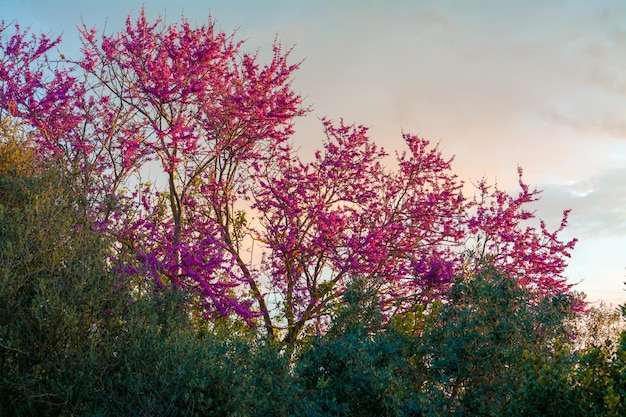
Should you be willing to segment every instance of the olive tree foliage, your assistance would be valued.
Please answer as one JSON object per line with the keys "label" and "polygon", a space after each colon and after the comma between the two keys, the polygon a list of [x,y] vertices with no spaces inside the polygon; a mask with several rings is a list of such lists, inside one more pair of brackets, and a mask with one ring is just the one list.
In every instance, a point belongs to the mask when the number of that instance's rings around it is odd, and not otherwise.
{"label": "olive tree foliage", "polygon": [[72,179],[63,176],[59,170],[38,159],[30,147],[25,134],[7,118],[1,124],[0,149],[0,277],[0,410],[13,415],[31,412],[50,413],[67,405],[87,381],[80,379],[85,370],[81,365],[87,352],[100,349],[109,335],[107,330],[117,326],[121,307],[126,300],[117,285],[123,285],[109,270],[107,263],[110,243],[99,234],[93,233],[89,221],[82,213],[69,185]]}
{"label": "olive tree foliage", "polygon": [[576,299],[565,292],[537,301],[531,292],[505,273],[486,266],[480,273],[455,277],[449,299],[420,312],[385,322],[375,282],[354,278],[344,294],[344,301],[326,334],[312,339],[298,354],[294,369],[300,400],[295,404],[298,415],[325,415],[354,416],[363,414],[386,416],[560,416],[566,403],[568,415],[621,415],[623,396],[621,378],[624,368],[620,354],[596,348],[582,352],[576,348],[571,305]]}
{"label": "olive tree foliage", "polygon": [[409,408],[413,392],[412,380],[423,378],[423,372],[417,373],[413,362],[419,351],[419,339],[412,334],[402,334],[386,328],[382,311],[376,288],[377,284],[361,277],[354,277],[343,294],[343,302],[326,335],[313,338],[299,353],[294,368],[294,379],[301,399],[295,405],[295,414],[305,416],[358,416],[362,415],[391,416],[403,415]]}

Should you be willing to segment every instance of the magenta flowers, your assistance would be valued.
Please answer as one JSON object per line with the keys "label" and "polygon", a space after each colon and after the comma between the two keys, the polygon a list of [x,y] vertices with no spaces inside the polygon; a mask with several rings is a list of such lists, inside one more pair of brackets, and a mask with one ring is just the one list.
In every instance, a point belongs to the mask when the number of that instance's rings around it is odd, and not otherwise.
{"label": "magenta flowers", "polygon": [[0,117],[19,118],[32,133],[34,145],[43,158],[54,158],[68,173],[81,179],[79,192],[96,227],[116,237],[116,254],[132,254],[132,263],[121,268],[159,286],[170,285],[188,290],[192,301],[206,317],[235,314],[252,326],[261,326],[269,336],[292,343],[304,332],[329,320],[348,280],[358,274],[377,283],[382,310],[390,317],[445,297],[454,276],[471,273],[489,261],[541,296],[571,290],[562,273],[576,240],[562,242],[557,235],[566,225],[567,211],[560,228],[552,233],[541,222],[538,229],[526,223],[533,215],[525,208],[539,196],[520,179],[521,192],[514,197],[481,181],[477,198],[467,199],[462,192],[463,184],[452,171],[451,160],[424,139],[408,134],[404,137],[407,148],[387,167],[387,154],[373,143],[364,127],[322,120],[327,136],[312,162],[302,162],[289,143],[295,119],[307,113],[300,96],[291,89],[291,78],[300,65],[288,63],[289,53],[275,42],[270,62],[262,65],[256,55],[243,52],[241,43],[217,29],[212,21],[194,29],[186,19],[174,24],[147,21],[143,11],[137,20],[128,19],[121,33],[101,34],[85,26],[80,29],[83,45],[81,58],[72,60],[60,54],[61,42],[14,27],[0,26]]}

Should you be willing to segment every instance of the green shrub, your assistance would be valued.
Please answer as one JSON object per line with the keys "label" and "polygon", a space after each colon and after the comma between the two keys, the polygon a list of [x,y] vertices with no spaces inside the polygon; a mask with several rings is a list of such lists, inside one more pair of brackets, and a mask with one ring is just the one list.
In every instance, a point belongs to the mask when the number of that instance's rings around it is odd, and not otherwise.
{"label": "green shrub", "polygon": [[[486,269],[474,276],[456,281],[452,289],[449,302],[443,304],[438,313],[431,316],[425,328],[421,339],[424,346],[430,376],[420,395],[424,414],[435,416],[468,415],[492,416],[509,415],[520,398],[520,393],[529,388],[524,384],[537,382],[526,378],[528,364],[559,373],[563,372],[557,361],[561,356],[560,346],[567,346],[568,336],[566,323],[571,313],[569,299],[566,295],[549,298],[536,302],[527,289],[520,287],[513,279],[492,269]],[[541,401],[544,405],[550,403],[562,405],[559,401],[564,394],[552,392]],[[555,381],[550,387],[567,389]]]}
{"label": "green shrub", "polygon": [[414,349],[419,347],[413,336],[384,329],[383,317],[378,307],[377,297],[370,284],[362,279],[356,279],[344,294],[344,304],[328,333],[322,337],[317,337],[298,359],[295,366],[295,379],[300,388],[302,399],[298,402],[296,415],[307,416],[399,416],[404,414],[410,405],[413,392],[409,376],[412,360],[417,354]]}
{"label": "green shrub", "polygon": [[[105,237],[92,231],[87,220],[67,191],[68,181],[56,170],[35,161],[23,144],[8,136],[0,144],[0,292],[0,414],[13,415],[40,415],[69,414],[65,411],[80,398],[87,398],[90,386],[84,358],[108,343],[110,323],[115,323],[123,305],[122,294],[115,294],[119,278],[108,272],[107,259],[109,243]],[[28,170],[10,165],[16,161],[27,166]]]}

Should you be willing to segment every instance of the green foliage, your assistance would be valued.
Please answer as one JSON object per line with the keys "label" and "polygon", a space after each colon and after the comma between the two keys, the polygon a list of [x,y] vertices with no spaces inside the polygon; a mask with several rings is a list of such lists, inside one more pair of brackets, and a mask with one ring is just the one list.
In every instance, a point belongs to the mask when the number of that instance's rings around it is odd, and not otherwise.
{"label": "green foliage", "polygon": [[579,366],[575,373],[576,393],[580,411],[578,415],[622,416],[625,410],[623,402],[624,394],[624,385],[621,381],[625,375],[623,363],[620,362],[615,354],[611,352],[612,348],[608,342],[607,345],[591,347],[581,354]]}
{"label": "green foliage", "polygon": [[[622,331],[617,341],[612,333],[603,334],[603,338],[597,338],[595,343],[589,344],[586,349],[580,352],[580,360],[575,373],[575,379],[577,399],[581,410],[580,415],[623,416],[626,412],[626,331]],[[626,318],[626,304],[621,306],[622,316]],[[604,319],[605,314],[599,318]],[[609,321],[614,324],[616,320]]]}
{"label": "green foliage", "polygon": [[[438,314],[431,316],[422,336],[430,377],[420,397],[427,415],[441,416],[460,415],[508,415],[525,381],[520,378],[528,361],[547,364],[554,358],[559,346],[567,341],[567,332],[564,324],[569,313],[569,300],[566,296],[547,298],[538,303],[534,302],[529,291],[518,286],[514,280],[492,269],[488,268],[474,276],[456,281],[451,293],[449,302],[442,305]],[[557,401],[555,397],[546,401]]]}
{"label": "green foliage", "polygon": [[103,331],[120,311],[120,298],[114,291],[118,283],[117,278],[107,270],[108,243],[104,237],[91,231],[85,219],[78,211],[67,190],[67,181],[55,169],[46,167],[34,160],[23,142],[8,134],[0,143],[0,193],[2,197],[0,208],[0,410],[11,415],[52,414],[65,409],[89,383],[84,378],[83,357],[91,351],[99,350],[109,335]]}
{"label": "green foliage", "polygon": [[538,300],[526,289],[519,287],[513,279],[489,267],[480,273],[456,281],[448,301],[410,316],[405,320],[394,320],[386,327],[370,283],[357,280],[346,292],[343,306],[328,333],[316,339],[296,363],[296,381],[303,387],[297,415],[464,416],[561,416],[566,409],[569,416],[616,416],[624,414],[626,332],[622,337],[620,347],[614,350],[609,344],[578,352],[573,344],[571,298],[563,294]]}
{"label": "green foliage", "polygon": [[[288,391],[288,361],[277,349],[252,335],[244,336],[231,336],[219,330],[201,335],[190,328],[155,325],[159,320],[154,298],[147,298],[139,302],[128,326],[129,331],[123,346],[117,346],[118,351],[112,353],[120,359],[113,368],[106,371],[96,403],[102,415],[145,416],[218,416],[231,415],[250,416],[254,415],[283,416],[290,399],[281,397]],[[179,306],[179,296],[170,293],[166,301]],[[180,324],[180,319],[174,318],[175,322]]]}
{"label": "green foliage", "polygon": [[412,390],[409,375],[411,371],[411,359],[418,355],[416,351],[419,347],[412,335],[401,334],[393,330],[385,331],[383,327],[383,318],[378,305],[378,299],[371,283],[359,278],[354,280],[344,293],[344,303],[327,334],[314,340],[309,348],[299,357],[295,366],[295,379],[301,388],[302,399],[298,404],[296,415],[309,416],[403,416],[410,401]]}

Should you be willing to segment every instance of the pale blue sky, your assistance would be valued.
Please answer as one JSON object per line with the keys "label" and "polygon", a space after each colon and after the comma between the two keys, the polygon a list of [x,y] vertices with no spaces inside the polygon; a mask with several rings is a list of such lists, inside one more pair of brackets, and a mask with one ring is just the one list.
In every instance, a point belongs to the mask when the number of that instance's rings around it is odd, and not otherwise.
{"label": "pale blue sky", "polygon": [[524,168],[526,180],[545,191],[536,213],[552,225],[558,224],[561,209],[573,208],[568,234],[580,238],[567,272],[572,282],[582,281],[577,288],[588,293],[590,301],[602,299],[618,304],[626,300],[624,289],[626,258],[626,4],[623,0],[511,1],[407,1],[379,0],[252,1],[234,0],[208,1],[124,0],[0,0],[0,18],[50,34],[63,33],[65,54],[77,54],[78,42],[75,28],[83,18],[86,24],[118,31],[129,13],[137,14],[143,4],[149,16],[165,15],[168,21],[178,20],[183,13],[192,22],[205,23],[210,13],[224,31],[238,30],[236,37],[247,40],[245,48],[267,54],[276,35],[287,46],[295,45],[294,60],[306,59],[293,84],[315,111],[297,124],[296,142],[306,154],[320,144],[321,128],[317,117],[328,116],[370,126],[373,138],[390,152],[402,147],[401,131],[418,134],[440,144],[445,154],[456,155],[455,170],[466,181],[484,176],[514,190],[517,164]]}

